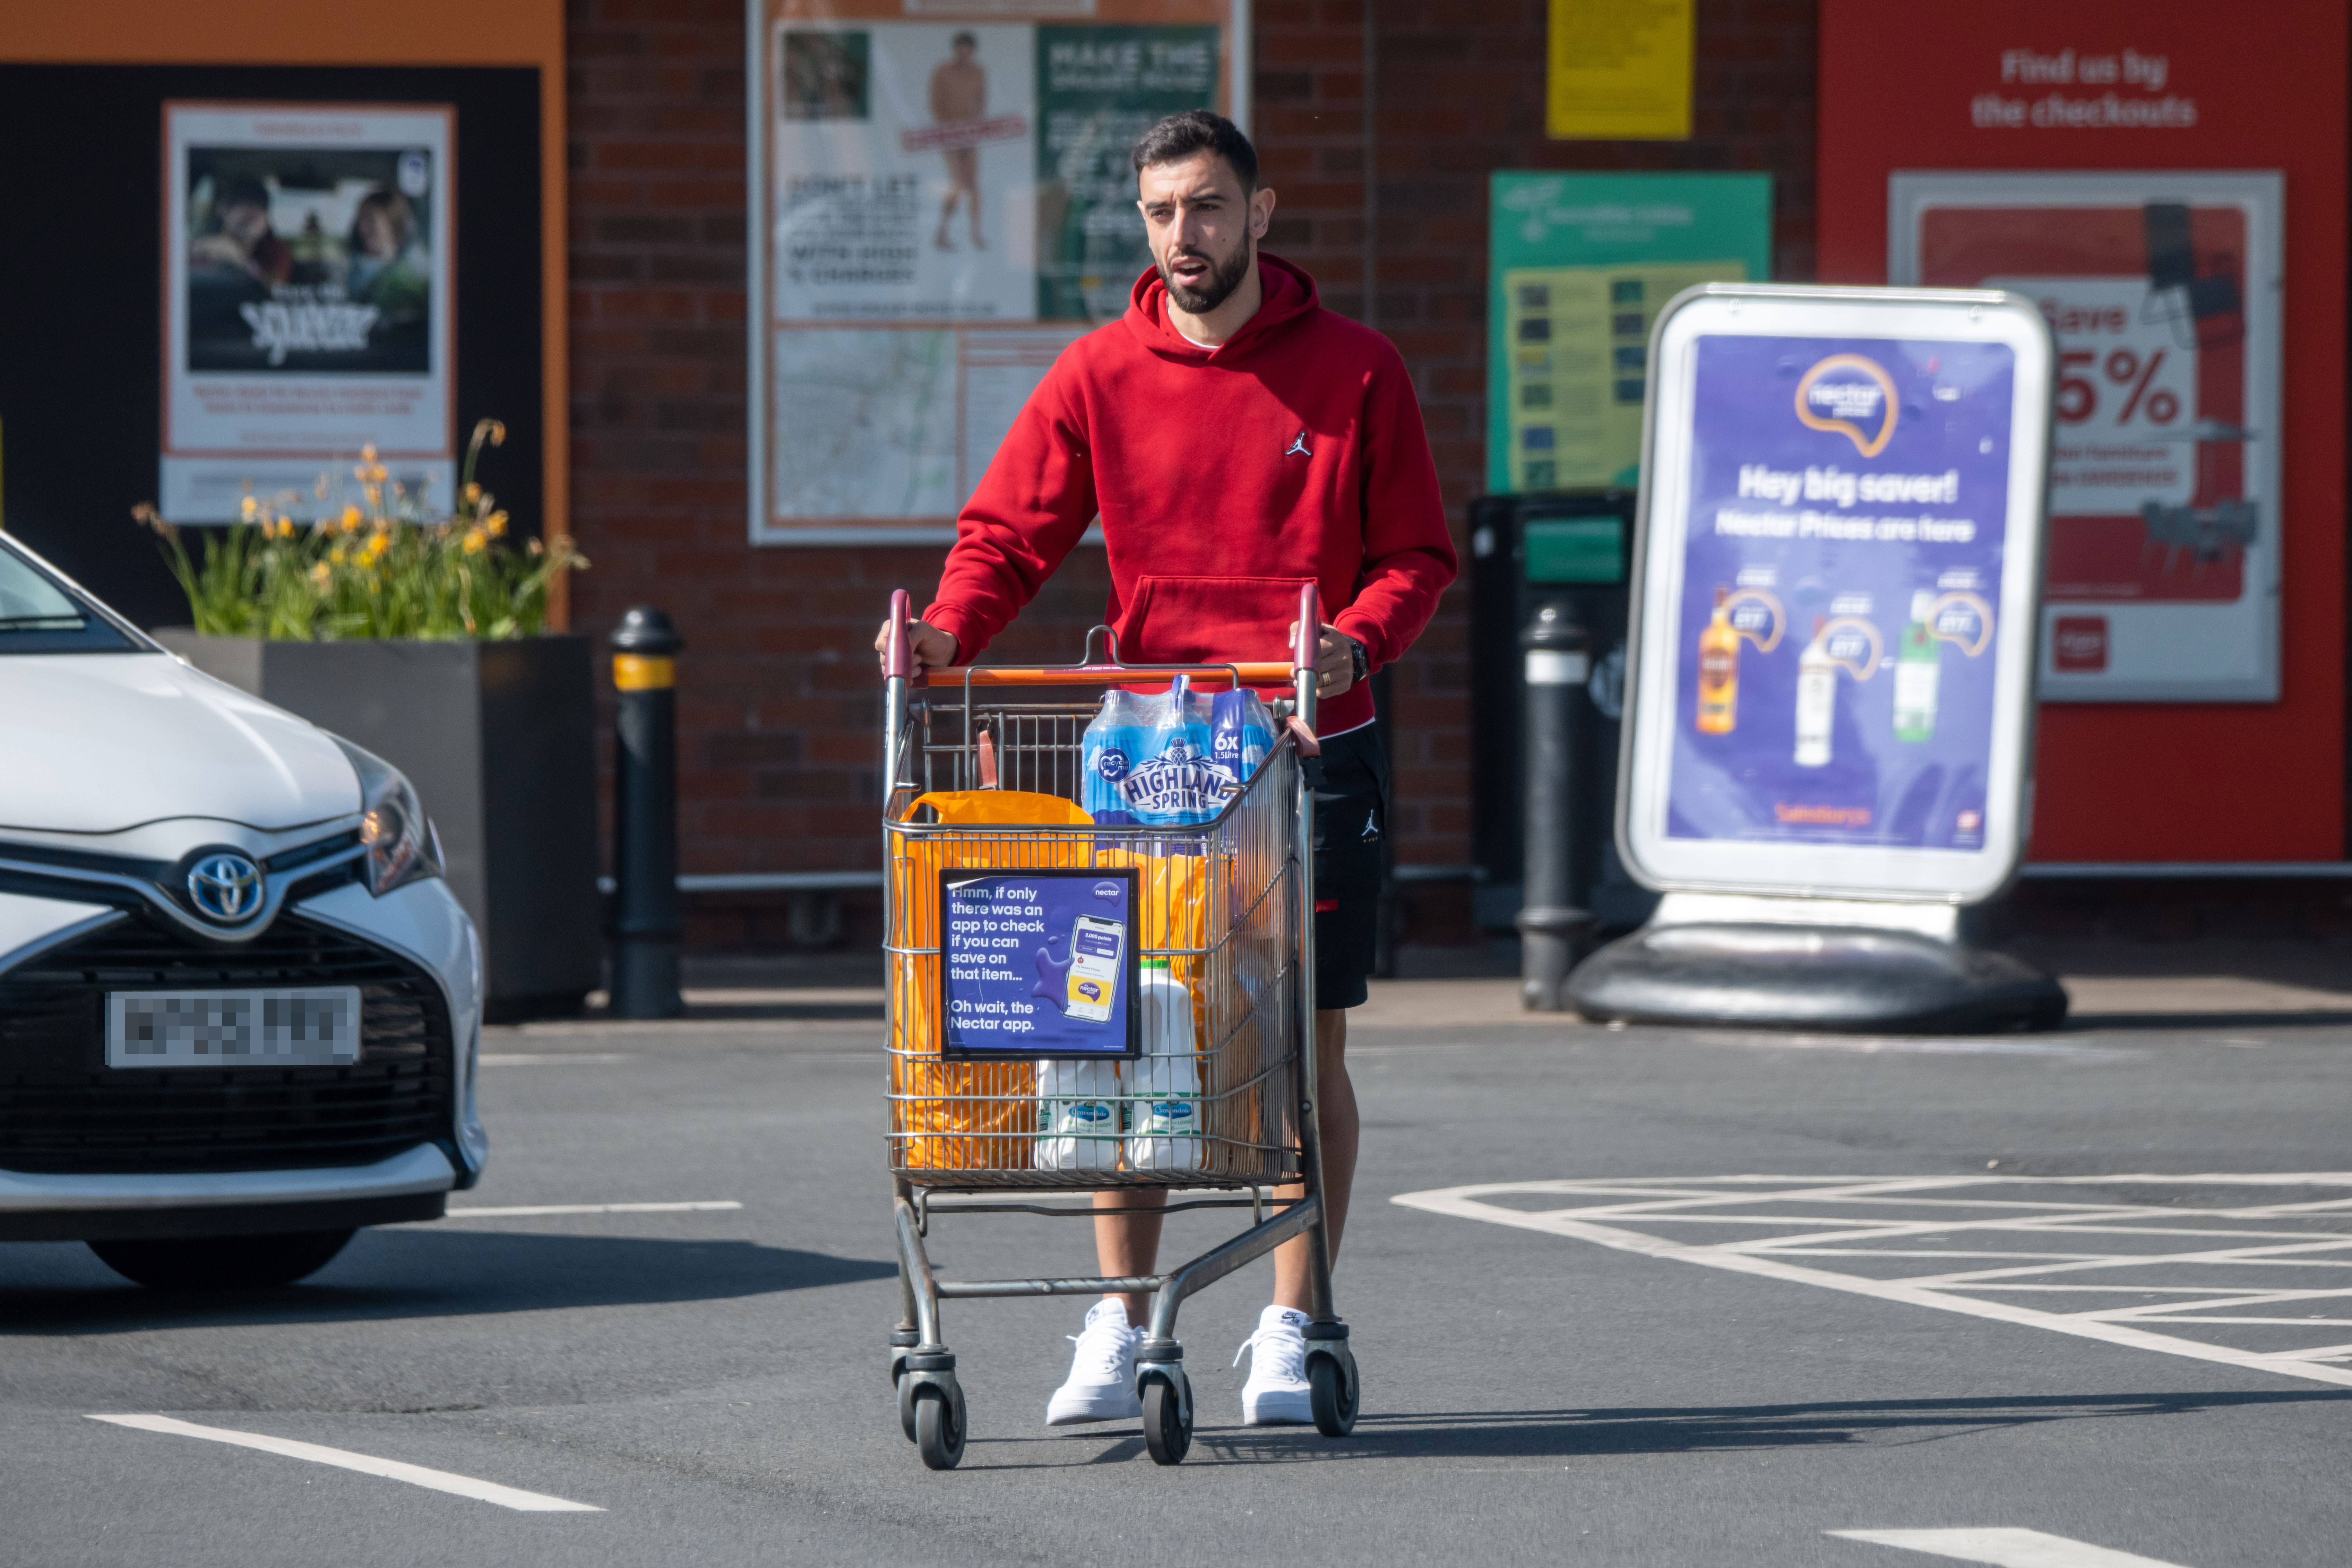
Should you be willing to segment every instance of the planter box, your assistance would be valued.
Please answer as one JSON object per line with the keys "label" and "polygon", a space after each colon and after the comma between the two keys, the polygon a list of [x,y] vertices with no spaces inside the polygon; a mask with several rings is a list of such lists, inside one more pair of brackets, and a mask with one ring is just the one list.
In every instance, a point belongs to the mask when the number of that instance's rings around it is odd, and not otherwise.
{"label": "planter box", "polygon": [[488,1005],[493,1019],[575,1012],[602,978],[591,647],[585,637],[554,636],[510,641],[353,641],[316,643],[204,637],[187,628],[165,628],[152,635],[202,671],[310,721],[384,758],[409,777],[440,836],[448,883],[483,937]]}

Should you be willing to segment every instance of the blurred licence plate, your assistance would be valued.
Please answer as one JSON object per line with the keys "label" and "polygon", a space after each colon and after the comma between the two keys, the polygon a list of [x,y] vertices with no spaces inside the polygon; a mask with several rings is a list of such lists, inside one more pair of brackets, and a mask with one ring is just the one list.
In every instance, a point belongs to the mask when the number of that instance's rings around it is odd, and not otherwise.
{"label": "blurred licence plate", "polygon": [[361,1004],[358,987],[186,992],[110,992],[107,997],[107,1066],[147,1068],[243,1066],[348,1065],[359,1058]]}

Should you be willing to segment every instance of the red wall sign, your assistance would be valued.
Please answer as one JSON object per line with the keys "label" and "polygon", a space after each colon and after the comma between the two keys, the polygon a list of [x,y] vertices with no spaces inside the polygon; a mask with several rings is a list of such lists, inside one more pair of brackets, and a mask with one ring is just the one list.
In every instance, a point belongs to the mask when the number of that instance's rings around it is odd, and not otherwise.
{"label": "red wall sign", "polygon": [[2182,0],[1986,1],[1963,7],[1920,0],[1822,0],[1821,51],[1819,275],[1825,281],[2008,286],[2041,301],[2069,359],[2058,405],[2032,859],[2107,861],[2336,859],[2343,855],[2347,20],[2342,0],[2280,0],[2224,12]]}

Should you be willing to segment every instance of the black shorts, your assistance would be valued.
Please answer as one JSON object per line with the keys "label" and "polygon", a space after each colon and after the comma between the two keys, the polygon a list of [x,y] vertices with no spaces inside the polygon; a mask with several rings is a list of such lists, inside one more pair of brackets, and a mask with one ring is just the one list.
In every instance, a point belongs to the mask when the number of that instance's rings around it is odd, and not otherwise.
{"label": "black shorts", "polygon": [[1314,787],[1316,1009],[1342,1009],[1361,1005],[1368,998],[1368,980],[1373,969],[1391,772],[1376,728],[1370,724],[1323,742],[1319,781]]}

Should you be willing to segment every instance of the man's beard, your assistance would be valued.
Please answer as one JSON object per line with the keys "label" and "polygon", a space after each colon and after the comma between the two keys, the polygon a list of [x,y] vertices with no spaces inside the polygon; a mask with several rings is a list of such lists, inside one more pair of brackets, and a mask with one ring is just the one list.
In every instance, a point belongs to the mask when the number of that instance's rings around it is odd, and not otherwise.
{"label": "man's beard", "polygon": [[1160,262],[1158,269],[1175,306],[1190,315],[1203,315],[1217,309],[1240,287],[1254,264],[1253,247],[1244,241],[1223,265],[1213,261],[1205,285],[1197,291],[1180,284],[1172,275],[1166,261]]}

